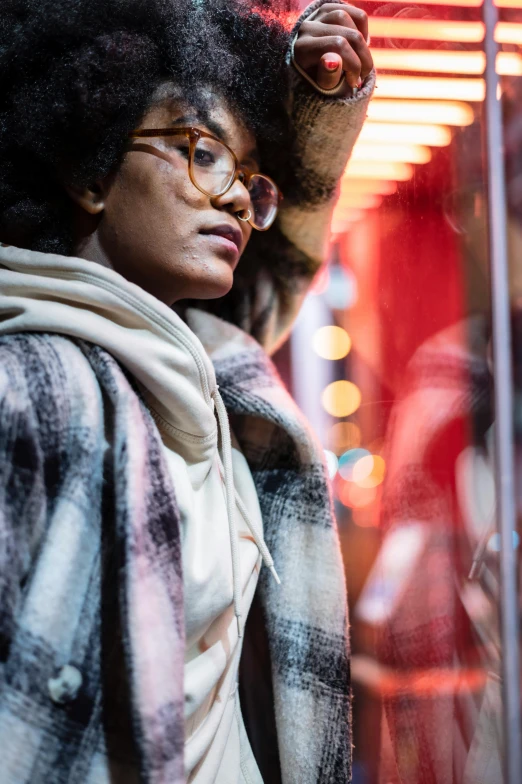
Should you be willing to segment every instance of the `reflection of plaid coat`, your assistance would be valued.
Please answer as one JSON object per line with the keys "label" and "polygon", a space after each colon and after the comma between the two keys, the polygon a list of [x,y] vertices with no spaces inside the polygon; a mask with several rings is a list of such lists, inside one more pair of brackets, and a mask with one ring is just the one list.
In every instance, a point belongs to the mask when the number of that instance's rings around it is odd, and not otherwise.
{"label": "reflection of plaid coat", "polygon": [[[104,350],[60,336],[28,334],[0,338],[0,467],[0,628],[3,658],[0,715],[3,784],[134,782],[175,783],[183,780],[183,607],[178,510],[155,424],[120,366]],[[257,753],[277,759],[276,730],[283,782],[348,782],[350,777],[350,712],[344,582],[322,458],[264,352],[252,341],[250,351],[222,358],[216,368],[221,391],[253,473],[261,502],[267,542],[278,564],[283,586],[279,587],[262,572],[258,594],[263,621],[245,633],[244,713]],[[264,665],[248,676],[249,649],[258,661],[265,648]],[[271,728],[263,695],[272,692],[275,726]],[[278,780],[278,773],[270,773],[270,784]]]}
{"label": "reflection of plaid coat", "polygon": [[[465,672],[491,667],[461,597],[470,586],[476,596],[481,586],[468,580],[476,544],[464,523],[456,481],[456,460],[470,444],[480,449],[486,429],[491,425],[490,376],[486,360],[486,329],[482,318],[471,318],[432,337],[415,354],[408,368],[403,393],[392,414],[388,451],[388,468],[383,509],[383,522],[387,530],[418,523],[424,527],[425,547],[405,586],[405,592],[381,630],[380,657],[402,680],[403,686],[384,700],[394,759],[390,768],[384,763],[381,781],[387,784],[445,784],[471,780],[464,777],[482,698],[481,688],[467,682]],[[456,676],[448,688],[448,676]]]}

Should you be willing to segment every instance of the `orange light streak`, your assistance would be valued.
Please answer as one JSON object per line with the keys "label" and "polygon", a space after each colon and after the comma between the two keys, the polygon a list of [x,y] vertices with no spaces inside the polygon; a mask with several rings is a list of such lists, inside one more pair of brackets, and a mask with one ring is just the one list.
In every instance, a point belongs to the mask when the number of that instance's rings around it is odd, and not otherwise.
{"label": "orange light streak", "polygon": [[341,195],[335,207],[335,217],[342,218],[343,213],[354,208],[357,209],[374,209],[380,206],[382,200],[380,196],[376,194],[366,193],[367,194],[355,193],[347,193]]}
{"label": "orange light streak", "polygon": [[[482,0],[423,0],[423,5],[442,5],[453,6],[461,8],[479,8],[482,4]],[[504,2],[509,2],[509,0],[496,0],[494,4],[502,8]],[[371,0],[371,2],[380,3],[382,0]],[[512,2],[519,2],[522,0],[512,0]]]}
{"label": "orange light streak", "polygon": [[[394,49],[373,49],[373,61],[377,68],[389,70],[437,72],[444,73],[479,75],[484,72],[486,63],[485,53],[478,51],[445,51]],[[504,75],[522,75],[522,58],[519,54],[512,52],[501,52],[497,57],[497,73]]]}
{"label": "orange light streak", "polygon": [[423,164],[431,161],[431,151],[429,147],[411,144],[402,144],[397,143],[391,144],[357,142],[354,148],[351,159],[354,161],[384,161]]}
{"label": "orange light streak", "polygon": [[480,43],[484,38],[484,24],[480,21],[474,22],[443,20],[375,17],[369,16],[369,32],[372,37],[383,38],[399,38],[466,43]]}
{"label": "orange light streak", "polygon": [[[514,76],[522,75],[522,59],[520,55],[514,52],[502,52],[498,54],[496,62],[496,72],[501,75]],[[485,55],[484,57],[484,66],[485,64]]]}
{"label": "orange light streak", "polygon": [[450,130],[447,126],[428,124],[378,123],[368,121],[364,126],[358,139],[363,142],[386,143],[404,143],[442,147],[449,145],[452,137]]}
{"label": "orange light streak", "polygon": [[[522,44],[522,24],[516,23],[502,22],[497,25],[495,32],[495,39],[498,43],[517,44]],[[517,8],[521,6],[513,6]]]}
{"label": "orange light streak", "polygon": [[341,194],[348,193],[374,194],[379,195],[391,195],[395,193],[397,189],[397,183],[393,181],[364,179],[352,179],[348,180],[343,179],[341,182]]}
{"label": "orange light streak", "polygon": [[348,179],[368,179],[406,181],[410,179],[413,175],[413,168],[410,164],[387,161],[374,162],[366,161],[350,161],[343,176]]}
{"label": "orange light streak", "polygon": [[[482,6],[482,0],[423,0],[423,5],[441,5],[455,7],[472,7],[476,8]],[[502,8],[522,8],[522,0],[494,0],[496,6]],[[370,0],[376,2],[381,2],[381,0]]]}
{"label": "orange light streak", "polygon": [[473,668],[468,669],[452,668],[439,668],[411,669],[406,673],[384,666],[372,658],[361,654],[352,657],[352,679],[358,683],[363,683],[369,690],[378,695],[409,697],[440,697],[444,695],[467,694],[471,692],[479,693],[483,690],[489,676],[485,669]]}
{"label": "orange light streak", "polygon": [[390,100],[375,98],[369,104],[367,116],[370,121],[400,123],[423,123],[451,125],[460,127],[472,124],[474,117],[473,109],[467,103],[439,101]]}
{"label": "orange light streak", "polygon": [[[392,17],[369,17],[369,28],[371,36],[378,38],[392,38],[467,43],[481,43],[484,39],[484,24],[479,21],[438,20],[430,19],[408,19]],[[498,43],[513,44],[522,44],[522,24],[511,22],[498,22],[495,31],[495,39]],[[522,0],[513,0],[514,5],[509,6],[507,0],[505,7],[522,8]],[[445,1],[444,5],[451,5]]]}
{"label": "orange light streak", "polygon": [[522,8],[522,4],[521,0],[494,0],[494,4],[498,7],[503,8]]}
{"label": "orange light streak", "polygon": [[385,98],[430,99],[469,101],[483,101],[485,96],[485,83],[483,79],[436,77],[380,75],[377,82],[378,96]]}

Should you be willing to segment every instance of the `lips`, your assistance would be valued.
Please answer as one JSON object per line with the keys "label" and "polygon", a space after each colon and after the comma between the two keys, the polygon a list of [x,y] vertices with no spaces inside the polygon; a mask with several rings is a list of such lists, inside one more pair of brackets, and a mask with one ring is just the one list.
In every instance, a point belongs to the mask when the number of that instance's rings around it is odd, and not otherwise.
{"label": "lips", "polygon": [[225,238],[234,244],[239,252],[242,245],[242,232],[237,228],[228,224],[221,224],[219,225],[200,230],[201,234],[209,236],[215,235],[216,236]]}

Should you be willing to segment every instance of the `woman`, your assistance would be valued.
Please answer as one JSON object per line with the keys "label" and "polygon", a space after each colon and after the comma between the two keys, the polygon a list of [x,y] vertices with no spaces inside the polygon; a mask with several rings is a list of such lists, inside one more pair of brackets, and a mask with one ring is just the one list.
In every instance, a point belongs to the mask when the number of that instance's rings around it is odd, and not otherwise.
{"label": "woman", "polygon": [[374,81],[364,13],[351,7],[317,2],[306,10],[290,34],[272,13],[256,13],[240,2],[209,0],[195,4],[169,0],[7,0],[0,25],[1,120],[0,263],[0,426],[1,430],[0,559],[2,681],[0,731],[3,783],[209,782],[344,782],[350,779],[350,717],[347,633],[343,578],[321,456],[265,355],[282,342],[320,260],[335,188],[362,123]]}

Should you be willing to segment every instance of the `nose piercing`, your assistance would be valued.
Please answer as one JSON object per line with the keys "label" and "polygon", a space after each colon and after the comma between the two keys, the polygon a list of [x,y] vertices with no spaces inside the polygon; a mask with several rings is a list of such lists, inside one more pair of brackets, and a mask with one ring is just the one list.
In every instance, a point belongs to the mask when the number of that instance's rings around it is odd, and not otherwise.
{"label": "nose piercing", "polygon": [[249,210],[248,209],[246,217],[241,217],[240,213],[238,212],[236,212],[236,216],[239,220],[243,222],[247,222],[251,219],[252,215],[251,211]]}

